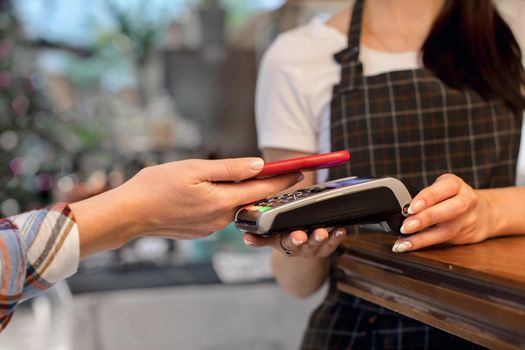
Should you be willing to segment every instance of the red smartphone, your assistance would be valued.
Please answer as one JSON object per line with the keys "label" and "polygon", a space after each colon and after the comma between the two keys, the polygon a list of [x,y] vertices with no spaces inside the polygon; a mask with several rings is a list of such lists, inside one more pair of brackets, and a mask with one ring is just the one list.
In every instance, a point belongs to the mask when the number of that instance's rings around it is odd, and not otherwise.
{"label": "red smartphone", "polygon": [[350,160],[350,156],[349,152],[345,150],[346,151],[341,151],[329,153],[302,157],[266,163],[263,169],[256,177],[265,177],[290,173],[312,170],[327,168],[343,164]]}

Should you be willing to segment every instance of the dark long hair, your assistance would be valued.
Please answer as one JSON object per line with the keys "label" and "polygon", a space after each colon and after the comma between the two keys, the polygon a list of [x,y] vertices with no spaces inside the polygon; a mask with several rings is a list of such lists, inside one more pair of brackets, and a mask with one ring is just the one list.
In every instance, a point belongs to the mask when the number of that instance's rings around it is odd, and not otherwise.
{"label": "dark long hair", "polygon": [[504,101],[515,113],[520,114],[525,108],[525,98],[524,94],[525,80],[525,73],[522,63],[522,52],[510,28],[500,15],[491,0],[446,0],[445,4],[422,48],[424,66],[451,87],[459,89],[472,89],[486,99],[499,99]]}

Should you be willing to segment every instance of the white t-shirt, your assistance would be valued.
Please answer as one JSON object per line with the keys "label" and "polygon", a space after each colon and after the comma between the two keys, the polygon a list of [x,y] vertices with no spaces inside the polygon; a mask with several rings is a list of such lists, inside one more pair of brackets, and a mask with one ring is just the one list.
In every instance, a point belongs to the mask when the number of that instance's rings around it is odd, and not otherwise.
{"label": "white t-shirt", "polygon": [[[332,87],[340,81],[340,65],[334,61],[333,55],[347,47],[347,36],[319,19],[314,19],[307,24],[280,35],[269,48],[262,60],[257,87],[256,110],[259,148],[274,148],[313,153],[330,152],[330,103],[332,95]],[[391,53],[375,50],[362,45],[360,56],[366,77],[391,71],[421,68],[418,52]],[[525,55],[525,0],[495,0],[500,13],[508,23]],[[525,123],[524,125],[518,167],[517,185],[525,185]],[[319,181],[326,179],[327,171],[320,172]]]}

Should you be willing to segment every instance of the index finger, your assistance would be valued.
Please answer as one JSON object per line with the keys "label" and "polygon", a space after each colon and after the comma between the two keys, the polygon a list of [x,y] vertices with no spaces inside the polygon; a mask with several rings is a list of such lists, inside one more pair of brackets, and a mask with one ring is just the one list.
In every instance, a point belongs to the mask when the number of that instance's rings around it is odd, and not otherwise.
{"label": "index finger", "polygon": [[459,193],[463,182],[459,177],[451,174],[445,174],[437,179],[433,184],[419,192],[412,201],[408,209],[408,213],[411,215],[416,214],[443,201],[453,197]]}
{"label": "index finger", "polygon": [[409,237],[397,240],[393,246],[392,251],[396,253],[402,253],[412,251],[431,246],[449,241],[453,236],[455,231],[451,225],[444,223],[446,224],[439,225],[426,231],[414,234]]}

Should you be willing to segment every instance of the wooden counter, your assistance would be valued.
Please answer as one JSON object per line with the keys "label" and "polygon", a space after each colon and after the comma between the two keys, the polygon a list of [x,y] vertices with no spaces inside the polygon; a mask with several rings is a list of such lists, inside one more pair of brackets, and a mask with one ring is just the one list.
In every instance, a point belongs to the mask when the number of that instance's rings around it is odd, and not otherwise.
{"label": "wooden counter", "polygon": [[396,237],[390,234],[365,232],[351,237],[342,247],[348,253],[338,257],[338,266],[342,268],[344,275],[338,285],[340,289],[357,296],[487,347],[495,349],[525,349],[525,236],[500,238],[487,241],[476,245],[434,248],[406,254],[397,254],[390,252]]}

